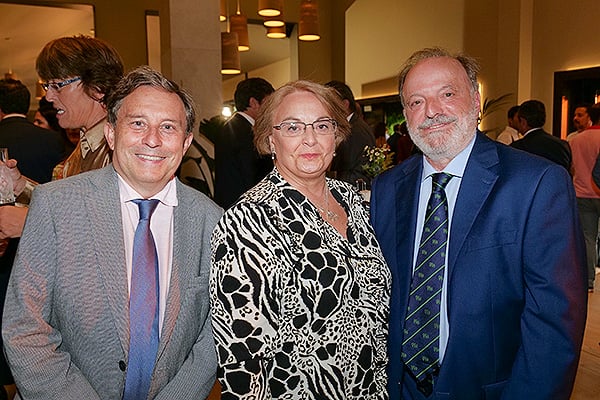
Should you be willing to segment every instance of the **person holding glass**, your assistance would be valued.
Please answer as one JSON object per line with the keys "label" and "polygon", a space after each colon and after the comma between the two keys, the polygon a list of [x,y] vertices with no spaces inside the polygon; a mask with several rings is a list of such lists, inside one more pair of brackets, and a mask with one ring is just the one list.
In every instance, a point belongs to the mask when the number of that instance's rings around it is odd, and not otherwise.
{"label": "person holding glass", "polygon": [[272,155],[275,167],[262,181],[244,194],[224,215],[213,232],[212,241],[211,299],[213,327],[219,364],[219,377],[224,398],[283,399],[386,399],[386,343],[390,288],[390,273],[370,225],[361,195],[348,183],[325,178],[337,145],[347,137],[350,129],[341,100],[333,89],[307,81],[296,81],[285,85],[264,100],[255,125],[255,144],[259,153]]}

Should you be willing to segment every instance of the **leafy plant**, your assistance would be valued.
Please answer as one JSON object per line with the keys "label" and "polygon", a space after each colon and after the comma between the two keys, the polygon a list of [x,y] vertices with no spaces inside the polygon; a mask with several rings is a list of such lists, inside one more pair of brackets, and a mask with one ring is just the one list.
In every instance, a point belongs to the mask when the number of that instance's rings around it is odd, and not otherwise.
{"label": "leafy plant", "polygon": [[[508,93],[500,96],[496,98],[485,98],[482,107],[480,114],[479,121],[480,126],[484,118],[495,112],[499,110],[504,106],[511,103],[512,99],[513,93]],[[483,134],[499,128],[490,128],[492,129],[481,130]]]}
{"label": "leafy plant", "polygon": [[394,153],[390,151],[389,145],[385,145],[382,147],[375,147],[365,146],[364,154],[368,162],[362,165],[363,171],[372,178],[393,166],[393,157]]}

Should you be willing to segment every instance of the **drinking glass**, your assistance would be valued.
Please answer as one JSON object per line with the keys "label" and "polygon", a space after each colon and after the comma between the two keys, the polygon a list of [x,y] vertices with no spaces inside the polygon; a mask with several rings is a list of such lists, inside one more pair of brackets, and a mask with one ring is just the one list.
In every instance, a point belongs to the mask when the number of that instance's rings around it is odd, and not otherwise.
{"label": "drinking glass", "polygon": [[9,159],[8,154],[8,148],[0,148],[0,161],[2,162],[0,165],[0,205],[13,204],[15,203],[15,198],[13,188],[13,184],[9,169],[4,163]]}

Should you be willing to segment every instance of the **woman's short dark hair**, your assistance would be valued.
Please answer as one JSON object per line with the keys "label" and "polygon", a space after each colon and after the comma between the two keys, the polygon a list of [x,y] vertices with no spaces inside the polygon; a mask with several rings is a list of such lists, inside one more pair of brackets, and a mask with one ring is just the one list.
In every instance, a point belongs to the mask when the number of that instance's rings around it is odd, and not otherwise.
{"label": "woman's short dark hair", "polygon": [[336,141],[336,146],[350,135],[350,125],[346,118],[346,112],[341,99],[335,89],[314,82],[303,80],[298,80],[286,84],[278,89],[272,94],[265,98],[260,108],[258,117],[254,126],[254,143],[256,148],[260,154],[267,155],[271,153],[269,137],[273,132],[273,126],[282,121],[274,121],[273,119],[276,111],[286,96],[298,92],[308,92],[316,96],[328,112],[331,118],[337,122]]}
{"label": "woman's short dark hair", "polygon": [[192,98],[174,82],[166,78],[161,74],[148,66],[140,66],[129,72],[114,88],[111,92],[106,102],[108,114],[107,118],[109,123],[114,126],[116,125],[118,112],[125,98],[138,88],[144,86],[148,86],[166,91],[167,92],[176,94],[181,100],[183,104],[186,116],[186,133],[191,134],[193,130],[195,122],[195,116],[194,103]]}
{"label": "woman's short dark hair", "polygon": [[[81,83],[86,94],[96,100],[103,101],[111,90],[123,76],[124,72],[123,62],[114,47],[101,39],[80,35],[71,37],[63,37],[48,42],[40,52],[36,60],[36,69],[39,76],[43,81],[60,80],[77,76],[81,78]],[[100,99],[93,95],[92,89],[103,95]]]}

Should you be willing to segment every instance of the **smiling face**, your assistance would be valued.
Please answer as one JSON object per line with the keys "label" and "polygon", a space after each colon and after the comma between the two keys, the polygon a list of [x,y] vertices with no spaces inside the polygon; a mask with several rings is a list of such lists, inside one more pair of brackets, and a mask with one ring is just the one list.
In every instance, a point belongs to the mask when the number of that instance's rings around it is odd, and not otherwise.
{"label": "smiling face", "polygon": [[141,195],[148,198],[162,190],[169,180],[173,178],[178,167],[193,138],[192,134],[186,134],[186,116],[183,103],[177,94],[149,86],[141,86],[125,97],[117,115],[116,127],[109,124],[105,125],[105,135],[108,143],[113,152],[113,164],[115,169],[123,179]]}
{"label": "smiling face", "polygon": [[[307,126],[304,134],[295,137],[283,136],[281,131],[274,129],[269,139],[271,148],[276,154],[275,165],[283,177],[290,183],[303,183],[307,180],[323,178],[332,160],[335,149],[335,134],[324,135],[316,134],[312,126]],[[273,125],[278,125],[282,122],[301,121],[309,124],[317,120],[331,117],[324,106],[314,94],[304,91],[297,91],[285,96],[273,116]]]}
{"label": "smiling face", "polygon": [[479,93],[475,91],[462,65],[451,57],[435,57],[423,60],[416,64],[406,76],[402,94],[405,101],[405,107],[404,111],[411,138],[422,151],[435,168],[442,169],[459,153],[466,147],[475,134],[479,109]]}
{"label": "smiling face", "polygon": [[[77,129],[82,128],[89,129],[106,116],[106,111],[103,105],[99,101],[94,99],[84,91],[81,81],[76,81],[59,89],[49,88],[46,94],[46,99],[51,102],[53,106],[57,111],[56,116],[61,127],[67,129]],[[92,91],[94,96],[101,100],[102,94]]]}

